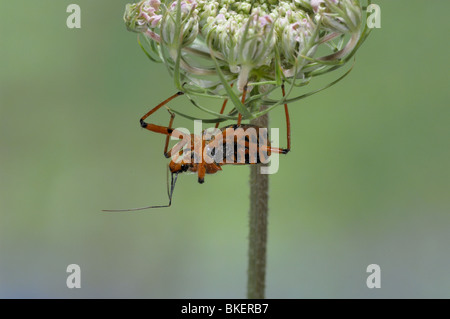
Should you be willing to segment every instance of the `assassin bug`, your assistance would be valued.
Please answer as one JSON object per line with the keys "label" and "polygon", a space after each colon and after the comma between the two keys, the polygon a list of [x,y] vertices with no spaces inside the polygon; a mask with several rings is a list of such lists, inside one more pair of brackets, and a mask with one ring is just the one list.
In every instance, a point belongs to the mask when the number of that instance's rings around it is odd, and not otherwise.
{"label": "assassin bug", "polygon": [[[124,211],[132,211],[171,206],[173,192],[178,174],[188,171],[197,173],[199,183],[203,183],[206,174],[213,174],[221,170],[221,166],[226,164],[239,165],[263,163],[271,153],[287,154],[290,150],[290,119],[287,104],[284,104],[287,135],[287,148],[272,148],[267,137],[261,135],[261,129],[268,130],[252,124],[241,124],[242,114],[238,114],[238,119],[236,124],[223,127],[218,131],[220,138],[216,135],[209,140],[204,138],[208,130],[202,130],[202,137],[192,134],[188,135],[172,127],[175,115],[166,105],[171,101],[184,93],[180,91],[165,100],[146,113],[140,120],[141,127],[150,131],[166,135],[164,150],[164,156],[172,159],[168,166],[171,173],[171,185],[168,189],[169,204],[161,206],[150,206],[130,209],[106,210],[111,212]],[[168,127],[145,122],[148,117],[165,105],[171,116]],[[168,150],[170,137],[178,138],[182,140]],[[248,86],[244,86],[241,102],[244,104]],[[219,113],[223,114],[228,100],[226,98]],[[284,84],[281,92],[285,96]],[[221,153],[216,150],[222,147]],[[219,123],[214,127],[217,131]],[[242,151],[239,157],[238,150]],[[253,134],[247,134],[251,130]]]}

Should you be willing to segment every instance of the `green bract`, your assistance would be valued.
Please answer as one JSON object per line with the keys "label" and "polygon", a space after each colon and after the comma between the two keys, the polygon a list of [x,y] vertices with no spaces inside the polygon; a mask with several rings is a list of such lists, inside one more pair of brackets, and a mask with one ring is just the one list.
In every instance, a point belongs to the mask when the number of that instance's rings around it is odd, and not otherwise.
{"label": "green bract", "polygon": [[[152,61],[164,63],[173,77],[177,89],[185,92],[193,104],[213,116],[208,122],[215,122],[237,118],[237,112],[241,113],[244,119],[255,118],[268,112],[278,105],[293,102],[315,93],[336,83],[345,76],[348,72],[322,89],[289,99],[292,87],[307,85],[312,77],[338,69],[348,62],[370,32],[364,22],[364,10],[358,0],[296,0],[288,1],[266,0],[241,1],[225,0],[183,0],[179,1],[163,0],[146,0],[138,3],[127,5],[124,17],[127,28],[144,36],[145,43],[138,42]],[[236,107],[227,115],[223,115],[199,105],[192,97],[205,96],[230,99]],[[276,100],[270,97],[271,93],[284,82],[289,83],[291,87],[285,98]],[[239,97],[246,85],[251,91],[244,105]],[[264,104],[270,107],[261,112],[258,106]],[[191,118],[188,114],[178,114]]]}

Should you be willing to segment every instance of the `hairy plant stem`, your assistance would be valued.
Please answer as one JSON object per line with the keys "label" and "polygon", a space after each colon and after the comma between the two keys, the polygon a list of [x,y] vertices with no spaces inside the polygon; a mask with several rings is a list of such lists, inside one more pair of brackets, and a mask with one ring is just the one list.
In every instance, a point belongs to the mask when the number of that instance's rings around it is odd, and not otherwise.
{"label": "hairy plant stem", "polygon": [[[247,299],[261,299],[265,298],[265,285],[266,263],[267,230],[268,218],[268,174],[260,174],[261,165],[251,165],[250,170],[250,208],[249,215],[250,219],[249,224],[249,245],[248,258],[249,256],[248,268]],[[250,123],[262,127],[268,127],[268,113],[251,121]],[[264,106],[260,108],[263,110]]]}

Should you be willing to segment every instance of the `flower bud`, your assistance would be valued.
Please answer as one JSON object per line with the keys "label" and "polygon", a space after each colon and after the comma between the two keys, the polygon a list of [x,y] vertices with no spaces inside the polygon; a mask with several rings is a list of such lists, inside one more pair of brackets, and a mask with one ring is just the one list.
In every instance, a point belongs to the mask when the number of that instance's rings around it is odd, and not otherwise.
{"label": "flower bud", "polygon": [[286,61],[291,65],[295,65],[299,59],[303,59],[301,56],[313,57],[317,47],[316,39],[311,38],[317,33],[316,30],[317,27],[310,18],[305,18],[297,22],[291,24],[285,28],[282,37],[281,53]]}
{"label": "flower bud", "polygon": [[159,14],[160,12],[160,0],[146,0],[138,3],[132,4],[127,4],[124,15],[124,19],[127,29],[131,31],[140,33],[145,32],[150,28],[154,28],[159,26],[160,21],[163,16]]}
{"label": "flower bud", "polygon": [[[198,17],[195,11],[196,4],[196,0],[181,0],[180,6],[181,14],[181,21],[176,21],[177,19],[178,2],[174,1],[163,16],[161,23],[161,37],[165,44],[170,48],[172,56],[173,58],[174,50],[179,46],[184,47],[190,45],[196,38],[199,32]],[[178,38],[176,34],[177,28],[181,31]]]}

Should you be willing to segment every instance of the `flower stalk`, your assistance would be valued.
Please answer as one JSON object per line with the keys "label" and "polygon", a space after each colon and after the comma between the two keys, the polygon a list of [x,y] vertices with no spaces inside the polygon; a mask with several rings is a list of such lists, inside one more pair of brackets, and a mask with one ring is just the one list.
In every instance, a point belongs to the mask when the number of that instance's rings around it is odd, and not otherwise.
{"label": "flower stalk", "polygon": [[[252,165],[250,169],[250,199],[249,222],[249,235],[247,279],[247,299],[265,299],[265,287],[267,252],[268,224],[268,215],[269,211],[268,207],[269,199],[269,174],[259,174],[260,165]],[[264,127],[268,127],[269,117],[269,113],[250,121],[252,124]]]}

